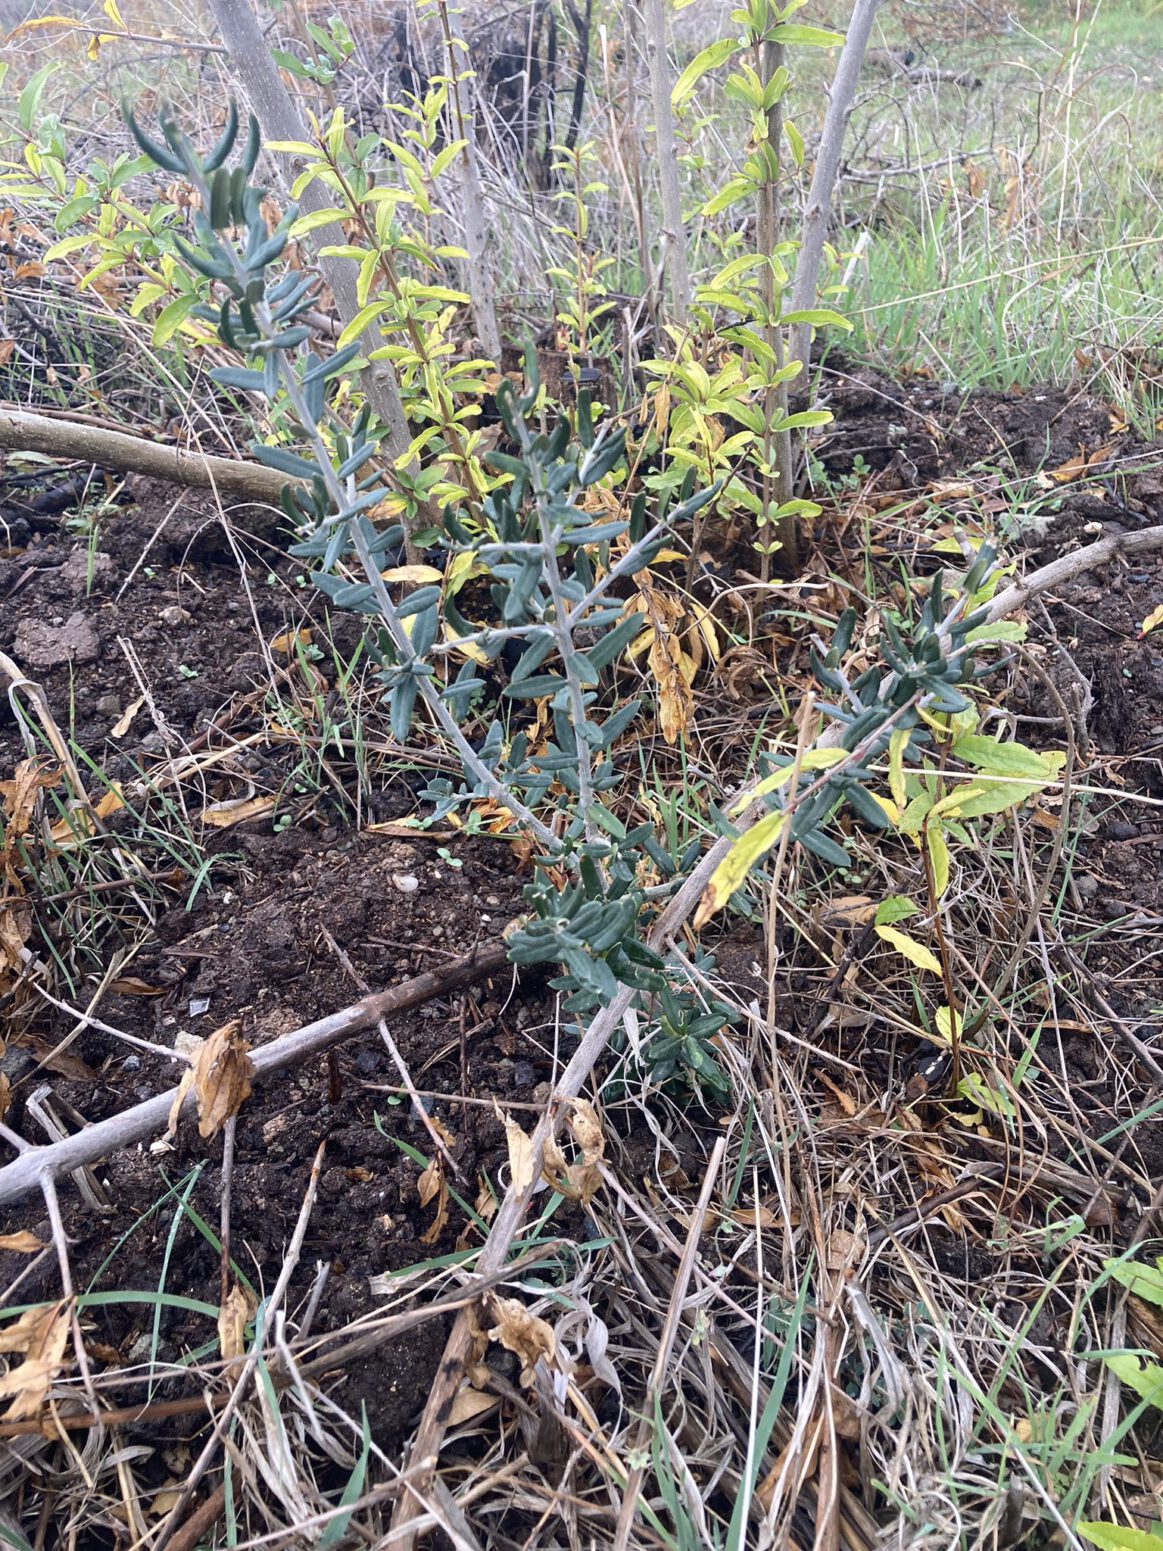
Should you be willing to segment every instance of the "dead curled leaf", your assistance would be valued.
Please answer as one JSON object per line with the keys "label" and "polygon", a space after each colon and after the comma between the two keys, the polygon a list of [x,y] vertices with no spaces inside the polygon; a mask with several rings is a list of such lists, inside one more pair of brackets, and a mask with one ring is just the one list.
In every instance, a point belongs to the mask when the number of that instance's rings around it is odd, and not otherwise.
{"label": "dead curled leaf", "polygon": [[24,1254],[38,1252],[48,1246],[27,1230],[21,1230],[10,1234],[0,1235],[0,1251],[5,1251]]}
{"label": "dead curled leaf", "polygon": [[199,1133],[205,1140],[216,1136],[228,1119],[237,1114],[243,1102],[250,1096],[255,1068],[249,1056],[249,1044],[241,1037],[239,1020],[232,1020],[200,1042],[192,1061],[183,1076],[170,1111],[166,1135],[175,1135],[182,1107],[189,1092],[194,1091],[199,1122]]}
{"label": "dead curled leaf", "polygon": [[427,1206],[433,1199],[437,1199],[437,1213],[431,1225],[420,1237],[420,1242],[429,1245],[435,1243],[447,1222],[449,1214],[449,1193],[442,1159],[437,1155],[431,1160],[417,1182],[418,1195],[422,1206]]}
{"label": "dead curled leaf", "polygon": [[585,1099],[578,1098],[572,1100],[573,1113],[567,1121],[577,1143],[582,1150],[584,1164],[596,1164],[604,1155],[604,1136],[600,1120],[593,1105]]}
{"label": "dead curled leaf", "polygon": [[242,1358],[246,1350],[245,1327],[253,1319],[257,1306],[252,1295],[236,1282],[231,1288],[219,1309],[217,1324],[221,1356],[227,1361],[233,1363]]}
{"label": "dead curled leaf", "polygon": [[5,1419],[14,1421],[28,1418],[37,1414],[47,1398],[51,1385],[61,1370],[70,1327],[70,1307],[68,1299],[54,1304],[38,1306],[28,1310],[12,1324],[0,1329],[0,1352],[23,1354],[23,1360],[0,1378],[0,1400],[12,1397],[12,1402],[5,1413]]}
{"label": "dead curled leaf", "polygon": [[555,1360],[556,1347],[553,1329],[545,1320],[531,1314],[519,1300],[491,1296],[486,1307],[495,1324],[488,1331],[489,1337],[517,1355],[522,1364],[521,1382],[527,1389],[534,1386],[537,1361],[543,1358],[551,1366]]}
{"label": "dead curled leaf", "polygon": [[17,766],[12,779],[0,781],[0,796],[3,800],[4,832],[4,854],[6,859],[11,850],[12,843],[26,834],[31,824],[39,791],[57,786],[61,777],[60,767],[50,767],[37,760],[25,760]]}
{"label": "dead curled leaf", "polygon": [[534,1177],[532,1141],[507,1112],[503,1114],[497,1106],[497,1114],[504,1127],[509,1159],[511,1178],[511,1188],[518,1194],[524,1192],[532,1182]]}

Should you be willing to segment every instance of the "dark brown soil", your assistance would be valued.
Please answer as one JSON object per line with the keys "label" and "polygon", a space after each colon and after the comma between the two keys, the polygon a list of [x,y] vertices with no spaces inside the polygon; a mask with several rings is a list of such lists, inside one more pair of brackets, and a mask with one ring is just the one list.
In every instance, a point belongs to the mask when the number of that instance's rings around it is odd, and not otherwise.
{"label": "dark brown soil", "polygon": [[[164,1046],[240,1017],[246,1037],[258,1043],[416,973],[495,935],[519,909],[521,876],[502,842],[369,831],[415,812],[424,774],[400,773],[388,759],[321,755],[318,770],[303,772],[301,748],[256,743],[253,757],[241,753],[172,788],[171,825],[184,804],[194,834],[216,857],[208,879],[157,885],[150,919],[117,906],[106,945],[134,951],[99,1013],[110,1024]],[[271,722],[270,694],[304,705],[308,678],[269,644],[288,632],[312,626],[317,695],[342,735],[352,735],[338,681],[359,640],[351,618],[330,617],[283,553],[274,516],[242,512],[227,531],[208,501],[144,481],[133,488],[136,505],[102,518],[90,535],[41,521],[26,542],[0,554],[0,647],[44,687],[59,722],[110,779],[132,784],[142,766],[214,751]],[[417,1200],[420,1166],[398,1143],[430,1156],[429,1134],[393,1092],[399,1077],[378,1035],[367,1035],[258,1089],[239,1124],[231,1216],[233,1258],[256,1287],[270,1291],[294,1228],[315,1148],[326,1138],[324,1175],[289,1304],[302,1302],[321,1262],[330,1267],[315,1328],[336,1328],[375,1306],[368,1278],[480,1241],[458,1206],[434,1241],[420,1242],[436,1211]],[[1145,448],[1113,435],[1106,405],[1057,391],[957,399],[927,381],[901,386],[872,372],[835,369],[830,377],[837,420],[815,451],[830,479],[842,482],[859,455],[880,491],[910,489],[984,470],[1028,477],[1113,444],[1108,488],[1041,490],[1033,561],[1042,561],[1109,528],[1163,521],[1163,476]],[[525,974],[427,1005],[393,1022],[391,1032],[434,1117],[447,1129],[466,1200],[507,1177],[503,1130],[488,1101],[538,1103],[563,1054],[542,976]],[[106,1214],[86,1210],[68,1182],[61,1189],[79,1287],[156,1289],[217,1304],[221,1266],[209,1234],[218,1228],[222,1148],[183,1129],[172,1151],[129,1150],[96,1171],[111,1204]],[[1073,670],[1053,664],[1066,652],[1090,689],[1084,731],[1102,756],[1104,784],[1163,798],[1163,631],[1141,638],[1140,622],[1163,598],[1163,559],[1082,577],[1032,621],[1053,672],[1065,683]],[[1119,1015],[1149,1025],[1163,998],[1157,963],[1135,970],[1139,931],[1163,919],[1163,828],[1149,807],[1090,797],[1088,831],[1074,864],[1077,914],[1124,922],[1081,949],[1100,990]],[[434,1376],[446,1328],[435,1320],[346,1374],[335,1394],[351,1415],[365,1402],[379,1446],[396,1448],[411,1427]],[[170,1085],[172,1068],[90,1032],[47,1075],[56,1093],[92,1121]],[[151,1342],[152,1306],[123,1303],[92,1310],[93,1332],[112,1364],[139,1361]],[[171,1306],[161,1318],[157,1355],[170,1361],[215,1343],[213,1319]],[[217,835],[196,824],[202,807],[252,795],[277,797],[277,808]],[[30,1058],[15,1045],[6,1058],[17,1092],[7,1123],[40,1141],[22,1107]],[[722,966],[743,986],[757,949],[749,936],[723,944]],[[0,702],[0,775],[25,754],[7,702]],[[1096,1094],[1096,1112],[1126,1115],[1151,1096],[1142,1091]],[[56,1295],[55,1264],[21,1285],[22,1302]],[[10,1224],[48,1235],[39,1201],[8,1212]],[[1093,1077],[1091,1051],[1062,1050],[1067,1081]],[[1014,706],[1035,715],[1044,696],[1017,683]],[[1163,1150],[1139,1139],[1140,1167],[1159,1172]],[[1,1255],[0,1286],[24,1269],[16,1256]],[[162,873],[173,864],[158,839],[144,843]],[[146,693],[128,732],[113,735],[120,716]],[[58,918],[38,907],[40,931],[51,938]],[[207,1231],[176,1204],[182,1190]],[[36,1032],[60,1038],[66,1019]]]}

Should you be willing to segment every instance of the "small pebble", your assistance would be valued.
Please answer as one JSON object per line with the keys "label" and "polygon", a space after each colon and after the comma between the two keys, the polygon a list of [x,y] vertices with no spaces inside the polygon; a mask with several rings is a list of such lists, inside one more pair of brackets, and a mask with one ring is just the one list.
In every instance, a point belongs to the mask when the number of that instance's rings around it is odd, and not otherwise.
{"label": "small pebble", "polygon": [[417,891],[420,882],[414,875],[392,873],[391,878],[393,885],[399,892],[407,894]]}
{"label": "small pebble", "polygon": [[532,1087],[536,1080],[536,1072],[533,1063],[527,1060],[518,1060],[514,1062],[513,1075],[513,1082],[515,1087],[520,1088]]}
{"label": "small pebble", "polygon": [[130,1054],[123,1060],[123,1070],[127,1072],[134,1072],[140,1069],[142,1064],[142,1060],[140,1056],[136,1054]]}

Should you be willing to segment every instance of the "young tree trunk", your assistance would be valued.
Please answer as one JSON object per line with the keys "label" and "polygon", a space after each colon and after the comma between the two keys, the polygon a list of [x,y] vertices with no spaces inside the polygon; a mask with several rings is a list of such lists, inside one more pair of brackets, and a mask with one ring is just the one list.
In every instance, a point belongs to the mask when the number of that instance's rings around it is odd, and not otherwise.
{"label": "young tree trunk", "polygon": [[[847,125],[873,22],[880,0],[856,0],[831,89],[828,106],[805,211],[791,299],[791,311],[812,309],[816,301],[819,272]],[[803,365],[795,386],[806,384],[811,348],[811,325],[796,325],[791,340],[791,358],[800,360]]]}
{"label": "young tree trunk", "polygon": [[[311,136],[284,85],[247,0],[209,0],[236,78],[244,89],[266,140],[310,141]],[[363,387],[374,411],[387,428],[386,446],[395,458],[406,452],[411,438],[395,375],[388,361],[371,362],[364,373]],[[354,269],[345,259],[318,257],[318,267],[335,300],[336,307],[345,325],[359,312]],[[301,205],[307,213],[330,207],[332,202],[322,183],[314,182],[303,191]],[[318,228],[310,240],[326,245],[343,243],[346,239],[338,224]],[[361,337],[362,346],[369,354],[383,343],[371,327]]]}
{"label": "young tree trunk", "polygon": [[[774,477],[764,475],[764,499],[783,507],[794,495],[794,453],[792,433],[787,430],[772,431],[773,424],[788,417],[788,388],[782,381],[765,393],[764,418],[765,462],[775,470]],[[782,212],[779,177],[782,168],[783,106],[781,98],[769,110],[766,121],[767,143],[772,152],[776,171],[761,187],[758,214],[759,252],[766,257],[772,254],[781,238]],[[763,270],[764,296],[768,319],[764,332],[778,368],[784,366],[785,352],[784,330],[779,320],[774,276],[769,266]],[[774,537],[780,542],[782,561],[794,574],[800,565],[800,535],[798,519],[792,514],[784,514],[775,526]],[[760,77],[765,83],[770,82],[785,62],[782,44],[764,41],[760,53]],[[761,561],[761,580],[769,580],[771,556],[765,548]],[[762,529],[766,540],[770,527]]]}
{"label": "young tree trunk", "polygon": [[685,326],[690,302],[690,286],[671,100],[663,0],[642,0],[644,46],[649,71],[663,211],[661,242],[670,320],[679,327]]}
{"label": "young tree trunk", "polygon": [[467,252],[466,277],[477,334],[484,354],[499,367],[501,359],[501,339],[495,312],[495,289],[488,235],[488,228],[475,134],[474,83],[468,50],[464,40],[459,9],[441,0],[440,11],[444,27],[457,138],[464,138],[461,187],[464,239]]}

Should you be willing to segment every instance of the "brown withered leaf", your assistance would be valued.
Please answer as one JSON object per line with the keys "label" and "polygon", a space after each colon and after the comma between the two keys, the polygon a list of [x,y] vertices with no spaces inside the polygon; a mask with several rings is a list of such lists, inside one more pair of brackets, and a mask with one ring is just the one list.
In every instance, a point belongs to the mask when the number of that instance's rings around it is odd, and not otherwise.
{"label": "brown withered leaf", "polygon": [[542,1357],[552,1366],[556,1349],[553,1329],[545,1320],[531,1314],[519,1300],[492,1296],[487,1304],[494,1324],[488,1331],[489,1337],[517,1355],[522,1364],[521,1383],[528,1388],[534,1386],[536,1362]]}
{"label": "brown withered leaf", "polygon": [[779,1226],[782,1220],[771,1208],[763,1203],[757,1205],[736,1207],[728,1213],[730,1218],[744,1228],[770,1229]]}
{"label": "brown withered leaf", "polygon": [[575,1098],[572,1102],[572,1113],[567,1122],[577,1143],[582,1150],[583,1160],[586,1164],[593,1164],[602,1159],[604,1152],[604,1135],[599,1117],[593,1105],[585,1099]]}
{"label": "brown withered leaf", "polygon": [[130,996],[141,997],[152,997],[163,995],[168,988],[151,984],[136,976],[124,976],[113,982],[109,989],[113,993]]}
{"label": "brown withered leaf", "polygon": [[196,1101],[199,1134],[206,1140],[215,1137],[228,1119],[237,1114],[243,1102],[250,1096],[255,1068],[249,1056],[249,1045],[241,1037],[239,1020],[232,1020],[199,1043],[190,1066],[183,1075],[170,1111],[167,1134],[172,1136],[175,1132],[185,1098],[192,1088]]}
{"label": "brown withered leaf", "polygon": [[217,1324],[221,1357],[232,1364],[244,1356],[246,1348],[245,1327],[254,1316],[256,1309],[255,1299],[239,1284],[234,1282],[219,1309]]}
{"label": "brown withered leaf", "polygon": [[61,775],[60,767],[50,767],[37,760],[25,760],[17,766],[12,779],[0,781],[0,797],[3,801],[5,840],[5,854],[10,853],[13,841],[24,836],[31,825],[39,791],[58,785]]}
{"label": "brown withered leaf", "polygon": [[503,1115],[499,1108],[495,1106],[498,1117],[504,1126],[510,1166],[512,1188],[518,1193],[522,1192],[532,1183],[534,1175],[532,1141],[506,1111]]}
{"label": "brown withered leaf", "polygon": [[21,1230],[10,1234],[0,1235],[0,1251],[8,1251],[16,1253],[35,1253],[48,1246],[27,1230]]}
{"label": "brown withered leaf", "polygon": [[11,1104],[11,1083],[6,1073],[0,1073],[0,1121],[4,1118]]}
{"label": "brown withered leaf", "polygon": [[497,1406],[499,1402],[496,1395],[480,1391],[469,1386],[463,1386],[454,1397],[447,1421],[449,1426],[455,1426],[472,1420]]}
{"label": "brown withered leaf", "polygon": [[860,895],[838,897],[825,903],[820,910],[819,917],[820,925],[830,930],[848,929],[866,924],[875,917],[879,903],[871,897]]}
{"label": "brown withered leaf", "polygon": [[69,1301],[65,1300],[55,1304],[40,1306],[28,1310],[13,1324],[0,1329],[0,1352],[23,1354],[23,1360],[0,1378],[0,1400],[11,1398],[12,1402],[5,1413],[5,1419],[14,1421],[29,1418],[38,1413],[47,1397],[52,1383],[62,1368],[70,1327]]}
{"label": "brown withered leaf", "polygon": [[433,1199],[437,1199],[437,1209],[435,1217],[428,1229],[420,1236],[420,1242],[429,1245],[435,1243],[446,1225],[449,1214],[449,1194],[442,1160],[438,1155],[433,1157],[416,1184],[422,1207],[428,1205]]}

